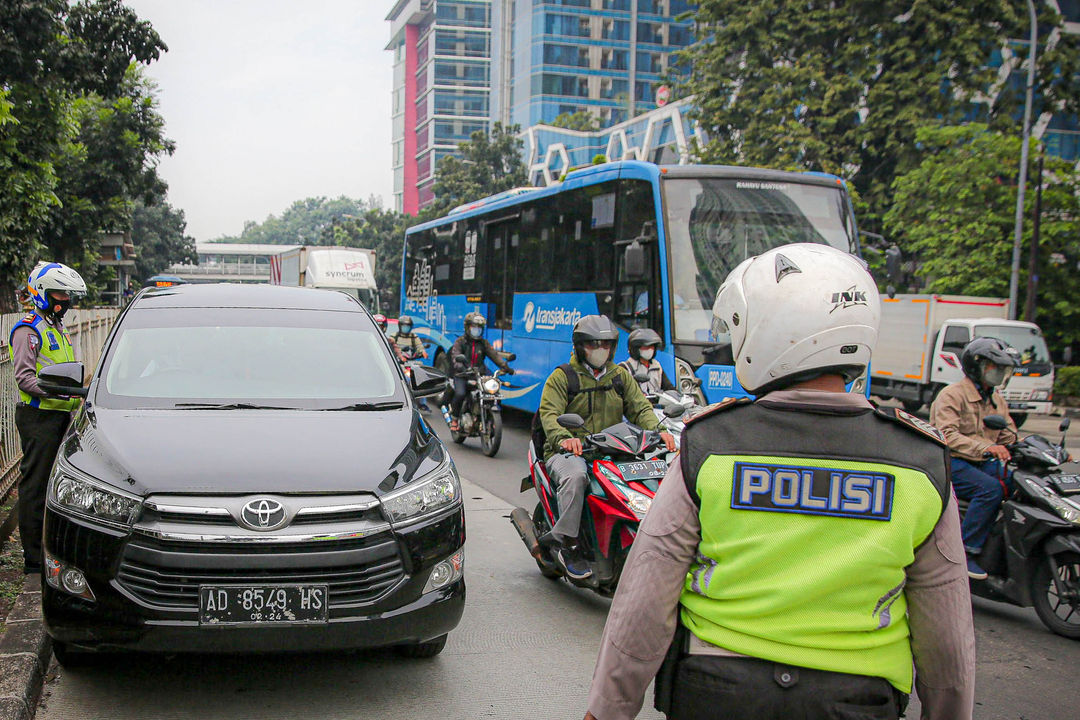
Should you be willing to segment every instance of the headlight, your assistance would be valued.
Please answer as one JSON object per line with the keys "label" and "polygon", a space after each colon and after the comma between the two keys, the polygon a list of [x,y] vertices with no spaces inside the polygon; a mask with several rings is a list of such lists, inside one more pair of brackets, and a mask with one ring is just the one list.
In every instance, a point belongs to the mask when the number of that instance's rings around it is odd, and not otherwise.
{"label": "headlight", "polygon": [[495,378],[488,378],[483,381],[483,388],[486,393],[493,395],[497,394],[500,389],[499,381]]}
{"label": "headlight", "polygon": [[651,507],[652,498],[638,492],[625,488],[624,492],[627,496],[629,506],[639,518],[643,518]]}
{"label": "headlight", "polygon": [[57,506],[73,513],[109,523],[130,526],[138,516],[142,503],[140,499],[125,495],[92,481],[89,477],[75,471],[64,463],[58,461],[49,485],[49,499]]}
{"label": "headlight", "polygon": [[1044,390],[1037,390],[1032,392],[1030,399],[1032,401],[1047,401],[1051,399],[1050,391]]}
{"label": "headlight", "polygon": [[413,482],[404,487],[385,496],[381,500],[385,516],[393,524],[411,521],[440,510],[460,501],[461,497],[460,483],[456,470],[451,462],[447,460],[435,470],[419,480]]}

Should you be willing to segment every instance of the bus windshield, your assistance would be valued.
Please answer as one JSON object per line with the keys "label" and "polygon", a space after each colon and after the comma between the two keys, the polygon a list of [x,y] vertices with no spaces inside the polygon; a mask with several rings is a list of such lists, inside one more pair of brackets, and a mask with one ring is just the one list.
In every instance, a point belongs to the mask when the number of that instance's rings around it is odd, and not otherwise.
{"label": "bus windshield", "polygon": [[674,316],[673,337],[678,342],[710,342],[711,312],[717,290],[730,271],[746,258],[785,244],[804,242],[827,244],[847,252],[857,252],[844,191],[839,187],[730,178],[672,178],[665,180],[666,233],[670,250],[670,269]]}

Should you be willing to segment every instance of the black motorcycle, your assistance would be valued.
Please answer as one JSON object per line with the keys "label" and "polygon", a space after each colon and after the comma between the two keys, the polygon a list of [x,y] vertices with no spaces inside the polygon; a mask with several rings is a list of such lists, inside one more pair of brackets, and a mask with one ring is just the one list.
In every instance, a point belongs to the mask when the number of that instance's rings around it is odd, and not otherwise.
{"label": "black motorcycle", "polygon": [[[1063,435],[1060,443],[1055,444],[1036,434],[1006,446],[1013,457],[1007,465],[1013,472],[1013,490],[1003,504],[977,562],[990,574],[986,580],[971,580],[971,594],[1024,607],[1033,606],[1041,621],[1054,633],[1073,639],[1080,639],[1080,464],[1068,461],[1064,434],[1071,421],[1065,418],[1059,428]],[[1007,428],[1007,421],[999,414],[984,418],[985,427],[998,430]],[[968,504],[961,502],[962,513]]]}
{"label": "black motorcycle", "polygon": [[[486,375],[481,372],[485,367],[471,367],[466,371],[458,373],[457,377],[465,377],[467,381],[467,393],[458,422],[459,430],[450,432],[454,443],[462,444],[468,437],[479,437],[483,454],[491,458],[497,454],[501,444],[503,425],[501,411],[501,389],[504,384],[500,379],[502,369],[496,370],[493,375]],[[460,365],[465,365],[467,361],[464,355],[457,355],[454,360]],[[448,407],[444,404],[442,408],[443,413],[449,425],[450,416]],[[509,362],[517,359],[513,353],[502,356]]]}

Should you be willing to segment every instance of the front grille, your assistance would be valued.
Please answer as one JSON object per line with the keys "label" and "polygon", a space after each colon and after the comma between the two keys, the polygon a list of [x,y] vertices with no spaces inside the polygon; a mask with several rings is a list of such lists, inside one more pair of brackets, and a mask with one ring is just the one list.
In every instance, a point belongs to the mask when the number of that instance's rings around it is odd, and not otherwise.
{"label": "front grille", "polygon": [[198,612],[199,585],[324,584],[329,585],[329,600],[331,609],[372,602],[392,587],[405,575],[396,540],[386,534],[372,537],[340,541],[276,544],[189,542],[173,542],[135,535],[125,548],[116,580],[123,588],[148,605],[169,610]]}

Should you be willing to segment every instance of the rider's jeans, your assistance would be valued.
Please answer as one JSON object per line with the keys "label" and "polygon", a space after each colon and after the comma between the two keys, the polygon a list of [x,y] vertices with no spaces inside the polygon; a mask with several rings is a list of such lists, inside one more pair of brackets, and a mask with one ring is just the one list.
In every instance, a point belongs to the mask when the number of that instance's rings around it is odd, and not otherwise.
{"label": "rider's jeans", "polygon": [[961,527],[964,546],[971,551],[978,551],[983,547],[999,508],[1005,496],[1005,490],[1002,484],[1002,466],[998,460],[993,459],[978,463],[973,463],[954,457],[951,461],[952,483],[958,498],[969,501],[969,506],[964,516]]}
{"label": "rider's jeans", "polygon": [[559,516],[551,532],[552,536],[561,542],[576,539],[579,533],[581,520],[588,484],[588,467],[584,458],[568,453],[552,455],[546,462],[547,470],[557,489]]}
{"label": "rider's jeans", "polygon": [[451,413],[453,417],[460,417],[462,406],[466,398],[468,389],[467,381],[467,377],[454,377],[454,394],[451,403]]}

